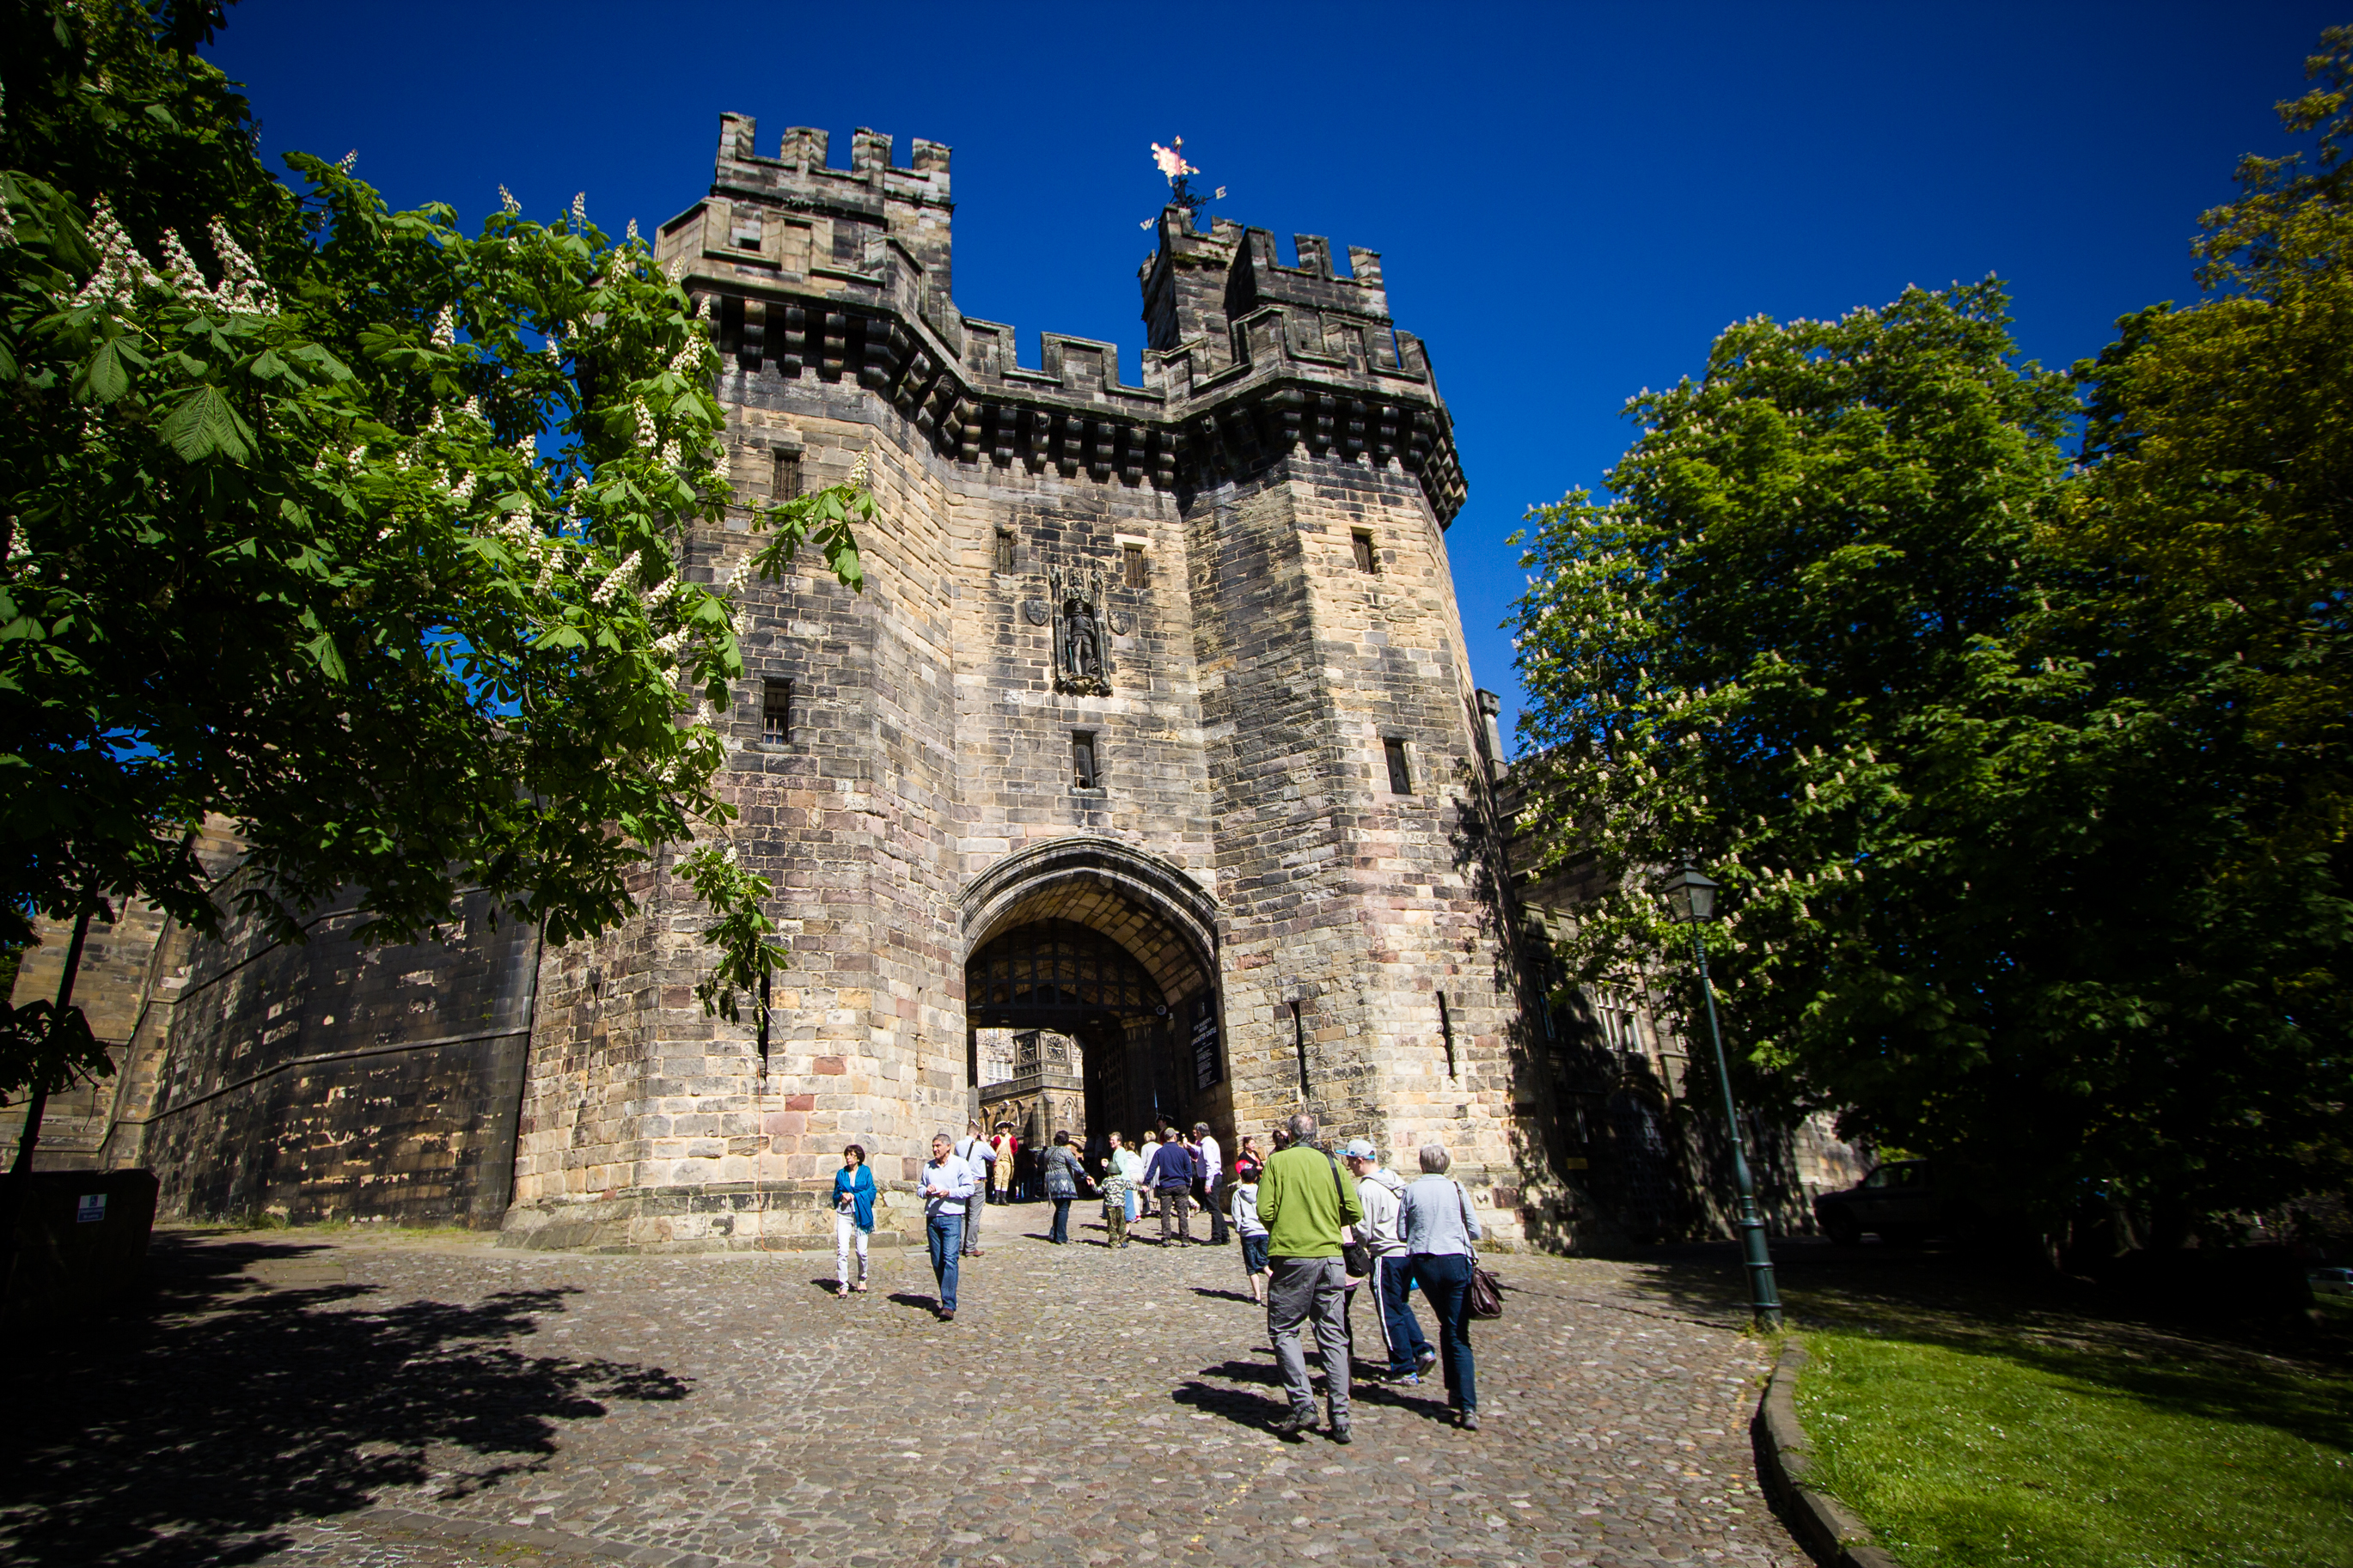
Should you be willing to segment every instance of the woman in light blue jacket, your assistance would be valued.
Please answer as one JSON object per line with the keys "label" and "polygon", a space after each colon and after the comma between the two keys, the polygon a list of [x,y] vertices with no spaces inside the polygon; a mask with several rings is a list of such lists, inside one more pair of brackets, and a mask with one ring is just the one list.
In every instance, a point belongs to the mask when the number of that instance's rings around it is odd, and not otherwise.
{"label": "woman in light blue jacket", "polygon": [[[875,1184],[862,1146],[852,1142],[844,1149],[844,1165],[836,1174],[833,1190],[836,1222],[838,1297],[846,1297],[853,1291],[863,1292],[868,1289],[869,1240],[874,1226]],[[854,1243],[858,1267],[854,1282],[849,1268]]]}
{"label": "woman in light blue jacket", "polygon": [[1419,1162],[1423,1174],[1401,1194],[1399,1225],[1412,1281],[1419,1286],[1439,1319],[1444,1382],[1460,1426],[1470,1431],[1479,1427],[1473,1361],[1469,1336],[1469,1295],[1476,1243],[1483,1232],[1460,1185],[1446,1176],[1451,1158],[1441,1145],[1429,1144],[1419,1150]]}

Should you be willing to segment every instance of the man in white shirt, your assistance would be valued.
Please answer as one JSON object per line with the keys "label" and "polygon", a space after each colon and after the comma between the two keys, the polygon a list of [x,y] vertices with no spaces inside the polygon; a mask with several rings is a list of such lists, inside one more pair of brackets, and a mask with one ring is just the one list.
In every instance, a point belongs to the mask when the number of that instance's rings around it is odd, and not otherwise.
{"label": "man in white shirt", "polygon": [[1203,1172],[1201,1205],[1208,1210],[1211,1217],[1210,1246],[1223,1247],[1228,1241],[1228,1202],[1221,1149],[1207,1123],[1196,1123],[1195,1135]]}
{"label": "man in white shirt", "polygon": [[932,1140],[932,1160],[923,1167],[918,1192],[925,1206],[927,1241],[938,1287],[938,1315],[941,1321],[954,1321],[956,1309],[962,1230],[975,1187],[970,1168],[955,1155],[951,1138],[943,1131]]}
{"label": "man in white shirt", "polygon": [[969,1121],[965,1137],[955,1145],[955,1156],[964,1163],[976,1180],[974,1193],[968,1204],[962,1236],[962,1256],[976,1257],[983,1255],[978,1243],[982,1213],[985,1207],[990,1184],[990,1168],[998,1156],[983,1134],[981,1122],[976,1119]]}

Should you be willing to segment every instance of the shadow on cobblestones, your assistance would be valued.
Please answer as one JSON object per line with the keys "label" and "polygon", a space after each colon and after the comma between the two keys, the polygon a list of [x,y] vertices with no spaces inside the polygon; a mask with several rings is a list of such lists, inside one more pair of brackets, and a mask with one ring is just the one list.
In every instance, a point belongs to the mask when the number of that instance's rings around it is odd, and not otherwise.
{"label": "shadow on cobblestones", "polygon": [[366,1508],[380,1487],[433,1485],[443,1497],[460,1498],[544,1464],[554,1449],[555,1421],[606,1415],[609,1401],[679,1401],[691,1386],[657,1366],[526,1354],[513,1343],[534,1333],[538,1318],[565,1311],[565,1289],[500,1290],[461,1306],[420,1300],[372,1308],[373,1287],[326,1283],[266,1289],[248,1271],[259,1267],[300,1276],[311,1245],[260,1241],[193,1247],[159,1237],[153,1259],[160,1289],[140,1310],[73,1326],[26,1354],[21,1346],[0,1375],[0,1405],[12,1413],[0,1434],[0,1558],[20,1564],[159,1567],[251,1562],[285,1545],[288,1523]]}

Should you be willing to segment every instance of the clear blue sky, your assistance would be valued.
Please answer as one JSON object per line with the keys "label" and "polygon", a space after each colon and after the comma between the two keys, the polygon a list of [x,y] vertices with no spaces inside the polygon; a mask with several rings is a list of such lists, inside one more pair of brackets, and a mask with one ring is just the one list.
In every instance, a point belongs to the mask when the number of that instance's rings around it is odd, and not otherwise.
{"label": "clear blue sky", "polygon": [[2054,367],[2097,351],[2126,310],[2192,294],[2187,249],[2199,211],[2226,197],[2238,155],[2282,146],[2271,105],[2303,90],[2302,63],[2325,25],[2353,20],[2353,3],[1647,5],[645,5],[244,0],[211,53],[251,90],[268,151],[360,152],[359,172],[401,205],[439,198],[479,218],[503,181],[533,214],[553,217],[581,189],[607,229],[668,218],[707,189],[722,110],[755,114],[765,153],[789,123],[827,127],[843,165],[852,126],[954,147],[957,303],[970,315],[1017,324],[1031,363],[1041,328],[1116,341],[1133,377],[1144,338],[1134,277],[1164,187],[1146,148],[1178,134],[1236,221],[1381,251],[1396,320],[1425,339],[1456,421],[1471,499],[1448,536],[1473,665],[1482,684],[1515,693],[1504,619],[1522,579],[1505,539],[1529,505],[1599,479],[1627,443],[1623,400],[1696,369],[1716,331],[1747,315],[1822,316],[1991,271],[2010,280],[2025,352]]}

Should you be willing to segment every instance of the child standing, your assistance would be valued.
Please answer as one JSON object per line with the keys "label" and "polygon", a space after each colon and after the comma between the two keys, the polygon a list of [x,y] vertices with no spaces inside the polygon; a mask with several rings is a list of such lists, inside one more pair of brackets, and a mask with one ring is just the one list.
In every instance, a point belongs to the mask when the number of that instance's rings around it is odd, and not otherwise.
{"label": "child standing", "polygon": [[1104,1162],[1100,1188],[1107,1233],[1107,1247],[1124,1249],[1127,1246],[1128,1206],[1134,1180],[1125,1162],[1134,1160],[1133,1152],[1118,1148],[1119,1134],[1113,1133],[1113,1151]]}
{"label": "child standing", "polygon": [[1229,1217],[1239,1238],[1244,1268],[1253,1300],[1261,1306],[1265,1305],[1270,1276],[1269,1231],[1258,1214],[1258,1170],[1251,1166],[1235,1186],[1229,1207]]}

